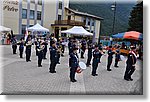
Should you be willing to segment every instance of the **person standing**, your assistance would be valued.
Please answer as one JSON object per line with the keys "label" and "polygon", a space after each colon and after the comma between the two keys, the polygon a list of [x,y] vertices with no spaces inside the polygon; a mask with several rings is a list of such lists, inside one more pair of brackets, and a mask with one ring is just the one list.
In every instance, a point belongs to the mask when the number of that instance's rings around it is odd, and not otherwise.
{"label": "person standing", "polygon": [[111,71],[110,67],[112,63],[113,58],[113,54],[114,54],[116,53],[112,51],[112,46],[109,46],[108,55],[107,70],[107,71]]}
{"label": "person standing", "polygon": [[97,69],[99,61],[99,56],[100,58],[101,54],[99,50],[98,45],[95,45],[95,50],[93,52],[93,57],[92,70],[92,76],[98,76],[98,74],[96,74]]}
{"label": "person standing", "polygon": [[43,59],[47,59],[46,56],[47,50],[48,40],[47,42],[46,38],[44,38],[44,42],[43,43],[45,47],[44,46],[43,53]]}
{"label": "person standing", "polygon": [[118,64],[118,63],[120,60],[120,53],[118,49],[116,50],[115,59],[115,63],[114,67],[117,67],[115,68],[119,67]]}
{"label": "person standing", "polygon": [[90,40],[87,42],[88,46],[88,55],[87,64],[86,62],[87,68],[90,64],[91,66],[92,53],[93,45],[92,44],[92,40]]}
{"label": "person standing", "polygon": [[13,52],[13,54],[16,54],[17,46],[17,41],[16,36],[13,36],[13,38],[11,40]]}
{"label": "person standing", "polygon": [[24,38],[21,38],[19,44],[19,46],[20,58],[23,58],[24,44]]}
{"label": "person standing", "polygon": [[83,39],[81,42],[81,58],[84,58],[84,54],[86,49],[86,41]]}
{"label": "person standing", "polygon": [[73,49],[73,42],[71,38],[69,40],[68,47],[69,51],[69,55],[73,52],[72,47]]}
{"label": "person standing", "polygon": [[30,60],[31,54],[31,50],[32,44],[31,37],[28,37],[26,43],[25,42],[26,48],[26,62],[32,61]]}
{"label": "person standing", "polygon": [[62,48],[62,52],[61,56],[63,57],[64,56],[65,48],[65,43],[64,39],[62,39],[61,44]]}
{"label": "person standing", "polygon": [[49,71],[51,73],[56,73],[56,72],[55,68],[58,62],[58,54],[56,46],[56,42],[55,41],[51,41],[51,43],[49,44],[51,44],[49,49],[50,51],[50,62],[51,60]]}
{"label": "person standing", "polygon": [[136,51],[136,47],[135,46],[131,46],[131,50],[128,55],[128,57],[126,63],[127,64],[124,76],[124,79],[128,81],[133,81],[133,79],[131,77],[135,70],[135,66],[137,59]]}
{"label": "person standing", "polygon": [[37,46],[38,56],[38,67],[42,67],[42,61],[43,57],[44,47],[45,47],[44,42],[40,41],[40,44],[38,48]]}
{"label": "person standing", "polygon": [[70,55],[69,61],[70,71],[70,81],[73,82],[77,82],[77,79],[76,81],[75,76],[78,66],[79,68],[79,59],[77,53],[78,48],[76,46],[75,48],[74,46],[73,51]]}

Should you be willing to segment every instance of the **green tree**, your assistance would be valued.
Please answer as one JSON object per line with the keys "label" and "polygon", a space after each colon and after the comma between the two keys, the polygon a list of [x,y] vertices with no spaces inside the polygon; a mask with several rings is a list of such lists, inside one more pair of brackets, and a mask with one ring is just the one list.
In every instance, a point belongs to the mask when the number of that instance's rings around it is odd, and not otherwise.
{"label": "green tree", "polygon": [[141,33],[143,33],[143,1],[135,5],[135,7],[133,7],[133,9],[130,14],[129,23],[128,21],[129,26],[128,31],[137,31]]}

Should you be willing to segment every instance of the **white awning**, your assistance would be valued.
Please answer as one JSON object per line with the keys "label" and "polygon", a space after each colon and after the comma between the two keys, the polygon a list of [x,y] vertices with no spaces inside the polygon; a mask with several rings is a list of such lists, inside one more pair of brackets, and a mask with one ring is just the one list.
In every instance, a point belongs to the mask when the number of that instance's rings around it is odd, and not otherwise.
{"label": "white awning", "polygon": [[31,32],[38,31],[45,32],[49,32],[49,29],[43,27],[39,24],[37,22],[37,24],[33,26],[28,28],[28,31],[33,31]]}
{"label": "white awning", "polygon": [[93,36],[93,34],[87,31],[81,26],[75,26],[70,29],[63,31],[60,32],[62,33],[73,34],[78,35],[91,36]]}
{"label": "white awning", "polygon": [[11,29],[3,26],[0,26],[0,32],[7,32],[11,31]]}

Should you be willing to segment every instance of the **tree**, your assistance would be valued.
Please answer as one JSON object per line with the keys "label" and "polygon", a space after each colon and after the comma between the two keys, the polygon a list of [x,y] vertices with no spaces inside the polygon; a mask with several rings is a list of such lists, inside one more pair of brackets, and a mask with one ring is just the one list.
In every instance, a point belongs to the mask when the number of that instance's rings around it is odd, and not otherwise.
{"label": "tree", "polygon": [[137,6],[133,7],[133,9],[130,14],[129,23],[128,21],[129,26],[128,31],[137,31],[141,33],[143,33],[143,1],[141,2],[135,5]]}

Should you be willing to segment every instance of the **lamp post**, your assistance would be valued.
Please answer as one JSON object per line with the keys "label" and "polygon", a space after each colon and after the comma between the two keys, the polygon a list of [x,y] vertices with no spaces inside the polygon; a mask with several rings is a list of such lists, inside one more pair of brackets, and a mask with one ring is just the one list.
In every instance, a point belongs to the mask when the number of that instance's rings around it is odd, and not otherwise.
{"label": "lamp post", "polygon": [[114,4],[111,5],[111,8],[114,13],[113,20],[113,21],[112,34],[114,34],[115,28],[115,23],[116,11],[116,2],[115,0]]}

